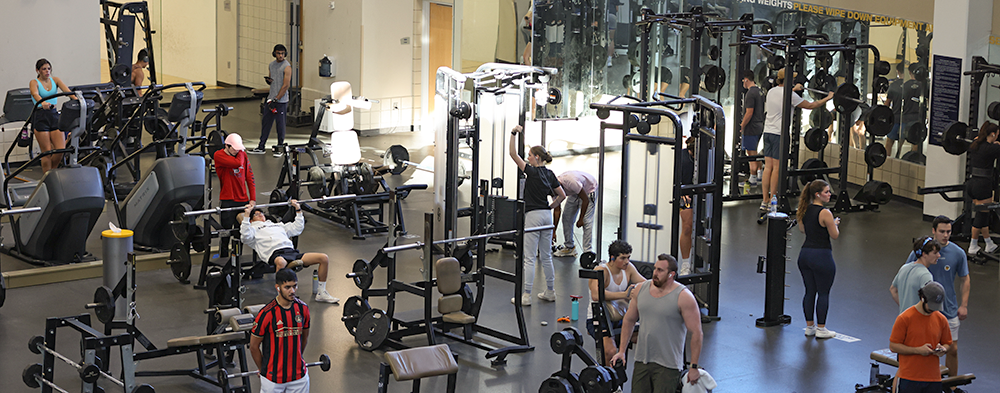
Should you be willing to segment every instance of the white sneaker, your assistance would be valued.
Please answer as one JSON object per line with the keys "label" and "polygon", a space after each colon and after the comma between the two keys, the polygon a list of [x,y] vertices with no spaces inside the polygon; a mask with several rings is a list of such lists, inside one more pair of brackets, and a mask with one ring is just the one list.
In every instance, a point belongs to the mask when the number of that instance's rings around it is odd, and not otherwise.
{"label": "white sneaker", "polygon": [[749,178],[748,182],[753,186],[756,186],[758,183],[759,182],[757,177],[755,175],[751,175]]}
{"label": "white sneaker", "polygon": [[836,332],[829,330],[824,327],[822,328],[817,328],[815,333],[815,337],[818,338],[832,338],[836,337]]}
{"label": "white sneaker", "polygon": [[253,148],[245,151],[249,154],[264,154],[266,150],[258,148]]}
{"label": "white sneaker", "polygon": [[564,248],[560,248],[553,253],[554,258],[555,257],[575,257],[577,254],[575,248],[576,247],[562,247]]}
{"label": "white sneaker", "polygon": [[[531,298],[530,293],[523,293],[521,299],[521,305],[524,306],[530,306],[531,304]],[[515,304],[515,298],[512,298],[511,301],[512,304]]]}
{"label": "white sneaker", "polygon": [[763,201],[760,205],[759,210],[764,211],[769,211],[769,207],[768,203],[764,202]]}
{"label": "white sneaker", "polygon": [[978,244],[973,244],[971,245],[970,245],[968,250],[968,254],[972,255],[976,255],[980,252],[981,248]]}
{"label": "white sneaker", "polygon": [[613,61],[611,56],[610,55],[607,59],[606,66],[608,68],[612,67],[613,65]]}
{"label": "white sneaker", "polygon": [[315,299],[317,302],[332,303],[339,303],[340,299],[336,298],[331,295],[326,291],[322,291],[316,294]]}
{"label": "white sneaker", "polygon": [[811,326],[806,326],[805,331],[805,336],[812,337],[810,336],[815,336],[816,334],[817,329],[816,329],[815,325]]}
{"label": "white sneaker", "polygon": [[683,263],[679,270],[678,276],[683,276],[690,275],[692,272],[691,268],[690,263]]}
{"label": "white sneaker", "polygon": [[763,171],[763,169],[759,169],[757,172],[757,177],[758,179],[762,179]]}
{"label": "white sneaker", "polygon": [[555,290],[546,290],[543,292],[537,294],[538,298],[549,302],[554,302],[556,299],[556,295],[554,291]]}
{"label": "white sneaker", "polygon": [[997,250],[998,246],[997,244],[990,242],[988,242],[986,246],[985,251],[987,254],[991,254],[995,252]]}

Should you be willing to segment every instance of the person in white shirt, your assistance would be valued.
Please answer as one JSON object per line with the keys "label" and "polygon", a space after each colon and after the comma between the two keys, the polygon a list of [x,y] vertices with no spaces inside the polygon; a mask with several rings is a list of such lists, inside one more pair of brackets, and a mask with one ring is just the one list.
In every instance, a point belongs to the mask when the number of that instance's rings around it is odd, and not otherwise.
{"label": "person in white shirt", "polygon": [[293,199],[289,202],[296,212],[295,221],[288,223],[278,223],[267,220],[263,210],[255,207],[255,201],[251,200],[240,217],[241,224],[240,231],[242,243],[250,247],[260,256],[267,259],[268,263],[274,265],[277,271],[287,267],[292,269],[314,265],[318,265],[319,290],[315,297],[316,301],[330,303],[338,303],[339,299],[329,294],[326,287],[329,259],[328,255],[323,253],[303,253],[295,249],[290,237],[301,235],[304,229],[304,217],[297,200]]}

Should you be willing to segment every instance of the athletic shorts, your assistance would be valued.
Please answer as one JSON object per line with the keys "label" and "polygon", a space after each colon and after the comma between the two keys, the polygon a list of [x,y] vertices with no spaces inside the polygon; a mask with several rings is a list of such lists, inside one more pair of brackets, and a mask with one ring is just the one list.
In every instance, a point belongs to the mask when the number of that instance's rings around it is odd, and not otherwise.
{"label": "athletic shorts", "polygon": [[762,135],[748,135],[744,134],[741,138],[742,147],[744,151],[758,151],[759,143]]}
{"label": "athletic shorts", "polygon": [[610,30],[616,30],[618,21],[616,20],[618,19],[616,14],[612,13],[608,13],[607,16],[607,29]]}
{"label": "athletic shorts", "polygon": [[304,377],[297,380],[280,384],[273,383],[263,376],[259,377],[261,386],[260,391],[262,393],[309,393],[310,389],[310,380],[307,372]]}
{"label": "athletic shorts", "polygon": [[948,321],[953,341],[958,341],[960,326],[961,323],[958,317],[950,318],[949,317]]}
{"label": "athletic shorts", "polygon": [[901,124],[897,122],[898,123],[894,123],[890,131],[886,136],[886,138],[892,140],[897,141],[901,138],[899,138],[900,134],[899,135]]}
{"label": "athletic shorts", "polygon": [[283,248],[277,250],[272,253],[268,260],[269,265],[274,265],[277,257],[283,257],[287,264],[295,260],[301,259],[304,254],[295,249],[289,248]]}
{"label": "athletic shorts", "polygon": [[763,155],[770,158],[779,159],[780,157],[780,135],[776,134],[765,133],[763,136],[764,142]]}
{"label": "athletic shorts", "polygon": [[980,177],[976,177],[974,176],[967,181],[966,186],[966,192],[972,199],[979,200],[991,199],[993,194],[993,183],[990,178]]}
{"label": "athletic shorts", "polygon": [[47,110],[39,109],[34,113],[32,121],[34,131],[44,132],[58,130],[59,126],[60,115],[54,106]]}

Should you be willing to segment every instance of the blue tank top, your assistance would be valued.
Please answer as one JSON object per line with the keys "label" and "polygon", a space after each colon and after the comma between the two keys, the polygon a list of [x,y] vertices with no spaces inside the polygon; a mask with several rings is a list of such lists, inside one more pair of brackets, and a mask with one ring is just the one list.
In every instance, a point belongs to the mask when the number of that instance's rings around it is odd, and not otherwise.
{"label": "blue tank top", "polygon": [[[55,78],[50,78],[51,85],[51,89],[46,90],[42,82],[37,78],[35,78],[39,95],[44,101],[49,103],[53,105],[57,104],[57,98],[45,99],[58,93],[58,88],[57,84],[54,79]],[[32,95],[32,100],[35,105],[38,101]]]}

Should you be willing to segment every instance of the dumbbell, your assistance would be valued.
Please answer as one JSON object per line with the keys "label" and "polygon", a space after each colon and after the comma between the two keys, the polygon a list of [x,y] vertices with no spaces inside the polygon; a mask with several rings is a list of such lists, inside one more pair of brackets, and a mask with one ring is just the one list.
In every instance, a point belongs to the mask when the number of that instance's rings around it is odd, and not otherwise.
{"label": "dumbbell", "polygon": [[[29,350],[33,353],[38,354],[47,353],[75,368],[78,372],[81,379],[87,383],[94,383],[102,377],[125,389],[125,384],[116,378],[104,372],[97,364],[91,363],[78,363],[44,345],[45,339],[41,336],[34,336],[29,342]],[[147,392],[152,390],[138,390],[142,386],[134,388],[133,392]]]}
{"label": "dumbbell", "polygon": [[[240,378],[254,375],[258,375],[260,371],[256,370],[232,374],[229,374],[226,369],[220,369],[218,373],[218,378],[219,382],[224,383],[228,388],[228,380],[234,378]],[[319,356],[319,361],[305,364],[306,367],[312,367],[319,366],[322,371],[325,372],[331,368],[331,361],[327,354],[323,354]]]}

